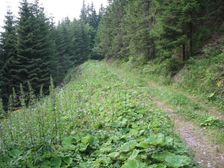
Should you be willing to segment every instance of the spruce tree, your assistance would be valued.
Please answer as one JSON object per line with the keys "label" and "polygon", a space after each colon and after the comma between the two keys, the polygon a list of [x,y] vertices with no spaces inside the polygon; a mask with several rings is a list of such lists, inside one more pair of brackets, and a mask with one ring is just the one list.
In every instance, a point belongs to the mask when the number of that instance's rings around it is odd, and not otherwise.
{"label": "spruce tree", "polygon": [[3,26],[4,31],[1,35],[1,43],[0,62],[0,68],[1,66],[0,73],[0,85],[1,95],[3,103],[4,110],[7,111],[7,106],[9,98],[9,97],[12,93],[12,90],[14,86],[15,88],[15,83],[13,71],[15,62],[15,58],[17,53],[16,46],[16,28],[14,19],[11,11],[8,11],[6,17],[5,24],[4,28]]}
{"label": "spruce tree", "polygon": [[161,31],[156,34],[160,34],[160,39],[161,45],[162,45],[166,47],[164,48],[174,54],[175,50],[179,50],[181,52],[176,52],[175,54],[179,56],[180,59],[184,61],[188,59],[193,53],[193,30],[194,18],[195,20],[200,6],[197,0],[182,0],[178,1],[174,0],[168,0],[170,1],[163,2],[159,2],[159,6],[160,10],[158,15],[157,16],[158,19],[160,19],[159,26],[162,27]]}
{"label": "spruce tree", "polygon": [[[132,0],[133,1],[129,1],[129,3],[127,7],[127,12],[125,15],[123,25],[125,33],[125,46],[128,47],[128,52],[130,56],[136,57],[143,56],[143,58],[147,59],[147,60],[155,58],[155,47],[154,40],[151,35],[151,32],[153,29],[154,22],[152,14],[152,0],[140,0],[136,1]],[[127,53],[127,50],[124,52]]]}
{"label": "spruce tree", "polygon": [[42,85],[44,86],[44,90],[47,91],[48,89],[50,77],[50,69],[51,43],[49,35],[50,35],[49,24],[47,19],[41,7],[40,8],[37,0],[34,4],[30,4],[25,0],[21,4],[20,11],[19,16],[20,14],[18,25],[18,33],[17,48],[18,52],[17,57],[17,71],[15,72],[16,76],[17,86],[21,84],[25,85],[25,91],[28,91],[27,83],[29,82],[37,94]]}
{"label": "spruce tree", "polygon": [[28,81],[29,81],[31,77],[32,79],[31,83],[36,82],[38,79],[39,81],[38,76],[35,70],[37,70],[36,63],[35,61],[39,62],[35,56],[34,58],[34,48],[33,50],[34,44],[34,33],[36,26],[34,18],[35,18],[33,12],[32,14],[32,9],[28,3],[27,0],[22,0],[19,14],[18,29],[17,35],[18,33],[17,48],[17,52],[16,63],[17,61],[16,67],[15,76],[17,83],[17,85],[16,90],[19,91],[19,88],[20,84],[25,85],[26,85]]}
{"label": "spruce tree", "polygon": [[[51,60],[51,54],[53,54],[53,52],[51,48],[52,47],[52,43],[50,37],[50,26],[49,19],[45,16],[44,11],[44,9],[40,7],[38,1],[36,1],[32,6],[32,11],[34,15],[34,19],[33,19],[35,27],[33,35],[33,39],[34,43],[33,48],[33,58],[35,59],[32,59],[31,64],[35,65],[36,67],[31,74],[35,74],[33,79],[32,75],[30,76],[29,77],[29,81],[36,92],[37,94],[43,84],[43,90],[47,91],[49,87],[50,82],[51,70],[50,72]],[[34,78],[37,77],[37,79]]]}
{"label": "spruce tree", "polygon": [[124,38],[123,19],[126,12],[126,7],[129,1],[125,0],[116,0],[112,2],[111,3],[111,4],[107,9],[103,17],[99,26],[98,39],[100,39],[99,42],[98,46],[99,52],[107,58],[112,57],[120,58],[124,56],[122,53],[123,48],[124,44]]}

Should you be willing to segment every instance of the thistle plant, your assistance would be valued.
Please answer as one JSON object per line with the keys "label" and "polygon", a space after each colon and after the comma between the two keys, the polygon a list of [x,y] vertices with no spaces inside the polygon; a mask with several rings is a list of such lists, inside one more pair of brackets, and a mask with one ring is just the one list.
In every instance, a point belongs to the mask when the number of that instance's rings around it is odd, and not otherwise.
{"label": "thistle plant", "polygon": [[28,80],[27,85],[28,83],[28,89],[29,93],[27,94],[29,94],[28,101],[29,102],[28,105],[30,106],[34,104],[35,104],[36,100],[36,97],[33,89],[30,82]]}
{"label": "thistle plant", "polygon": [[53,114],[52,117],[53,115],[53,122],[52,120],[53,127],[53,131],[52,142],[58,144],[56,143],[60,143],[61,139],[60,128],[59,129],[60,123],[60,119],[58,118],[60,118],[56,105],[56,97],[54,85],[53,79],[54,78],[50,77],[50,85],[49,90],[50,90],[51,110]]}

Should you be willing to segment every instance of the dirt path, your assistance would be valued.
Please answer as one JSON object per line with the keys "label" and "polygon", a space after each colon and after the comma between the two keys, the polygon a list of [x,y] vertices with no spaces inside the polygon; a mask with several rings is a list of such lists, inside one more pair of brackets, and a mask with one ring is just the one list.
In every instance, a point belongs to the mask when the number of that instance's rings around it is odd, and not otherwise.
{"label": "dirt path", "polygon": [[200,166],[204,168],[224,168],[224,151],[223,147],[213,144],[206,134],[206,131],[202,128],[197,126],[191,122],[187,121],[183,118],[177,115],[174,110],[164,103],[155,98],[153,98],[155,104],[165,112],[167,112],[169,116],[172,120],[174,124],[174,126],[177,132],[180,136],[186,143],[188,146],[192,151],[195,157],[195,160],[199,165]]}

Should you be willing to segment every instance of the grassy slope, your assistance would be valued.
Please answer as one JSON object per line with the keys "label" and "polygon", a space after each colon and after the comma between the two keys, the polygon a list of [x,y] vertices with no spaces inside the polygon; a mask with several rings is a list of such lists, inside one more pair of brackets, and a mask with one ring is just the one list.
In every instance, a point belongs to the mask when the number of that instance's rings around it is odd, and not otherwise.
{"label": "grassy slope", "polygon": [[32,107],[21,109],[11,114],[8,119],[2,120],[2,128],[0,131],[0,148],[1,150],[0,167],[75,167],[79,168],[100,167],[121,167],[125,168],[150,167],[155,168],[160,167],[181,167],[185,165],[188,167],[194,167],[189,154],[180,140],[174,133],[172,125],[165,113],[161,112],[154,104],[150,98],[151,91],[147,87],[143,86],[145,81],[138,80],[135,75],[127,72],[127,74],[103,62],[88,62],[81,66],[81,73],[78,77],[70,76],[71,80],[64,88],[55,90],[49,97],[37,103]]}

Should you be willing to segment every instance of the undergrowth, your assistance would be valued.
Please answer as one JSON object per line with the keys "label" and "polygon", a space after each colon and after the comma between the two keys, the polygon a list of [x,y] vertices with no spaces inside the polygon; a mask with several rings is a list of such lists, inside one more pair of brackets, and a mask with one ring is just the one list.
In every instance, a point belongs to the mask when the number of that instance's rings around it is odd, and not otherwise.
{"label": "undergrowth", "polygon": [[[202,55],[193,57],[183,64],[182,62],[178,63],[173,59],[167,59],[161,60],[159,58],[152,62],[150,62],[144,66],[136,66],[135,68],[139,70],[144,77],[149,78],[159,83],[166,84],[171,84],[175,87],[179,89],[184,91],[184,92],[196,95],[209,103],[219,107],[220,111],[224,111],[224,105],[223,101],[224,97],[224,49],[222,45],[214,49],[214,48],[205,47]],[[126,66],[133,67],[133,63],[128,63]]]}
{"label": "undergrowth", "polygon": [[0,167],[4,168],[35,167],[47,168],[49,167],[58,168],[62,167],[83,168],[145,168],[170,168],[187,167],[191,168],[195,167],[188,150],[175,134],[171,122],[167,116],[154,105],[146,89],[141,86],[141,82],[137,83],[134,81],[123,78],[112,71],[106,63],[92,62],[88,62],[80,67],[81,74],[74,79],[73,76],[67,78],[72,80],[62,88],[54,89],[51,86],[50,96],[40,101],[36,102],[28,108],[22,108],[10,113],[9,116],[1,121],[0,134]]}

